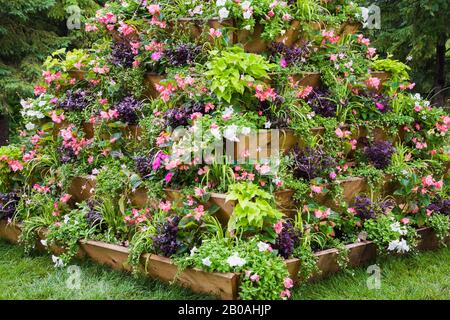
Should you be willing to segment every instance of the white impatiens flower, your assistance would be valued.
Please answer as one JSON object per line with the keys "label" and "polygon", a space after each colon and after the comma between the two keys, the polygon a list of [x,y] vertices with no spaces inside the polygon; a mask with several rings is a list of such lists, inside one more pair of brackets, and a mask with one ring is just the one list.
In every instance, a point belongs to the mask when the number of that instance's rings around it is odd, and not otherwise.
{"label": "white impatiens flower", "polygon": [[47,240],[40,240],[41,244],[45,247],[47,247]]}
{"label": "white impatiens flower", "polygon": [[268,129],[270,129],[272,124],[270,121],[267,121],[265,124],[265,128]]}
{"label": "white impatiens flower", "polygon": [[209,267],[210,266],[211,266],[212,263],[209,257],[202,259],[203,266],[204,265]]}
{"label": "white impatiens flower", "polygon": [[235,266],[241,267],[246,263],[245,259],[240,258],[237,253],[235,253],[227,259],[227,263],[232,267],[237,267]]}
{"label": "white impatiens flower", "polygon": [[69,222],[70,218],[68,215],[65,215],[64,218],[64,224],[67,224]]}
{"label": "white impatiens flower", "polygon": [[227,126],[223,134],[226,139],[232,141],[238,142],[240,141],[238,137],[237,138],[237,133],[238,127],[235,125],[229,125],[231,126]]}
{"label": "white impatiens flower", "polygon": [[54,264],[55,269],[56,268],[59,268],[64,267],[64,263],[61,258],[58,257],[54,255],[52,255],[52,260]]}
{"label": "white impatiens flower", "polygon": [[389,251],[397,251],[397,253],[404,253],[409,251],[410,249],[410,248],[405,239],[400,239],[402,240],[395,240],[390,242],[388,248]]}
{"label": "white impatiens flower", "polygon": [[216,1],[216,5],[217,7],[221,7],[225,6],[225,5],[227,1],[228,0],[218,0]]}
{"label": "white impatiens flower", "polygon": [[270,245],[261,241],[257,243],[258,248],[260,252],[264,252],[268,250],[269,250],[270,246]]}
{"label": "white impatiens flower", "polygon": [[394,223],[390,225],[392,231],[397,232],[401,235],[405,235],[407,234],[407,230],[405,226],[401,226],[399,221]]}
{"label": "white impatiens flower", "polygon": [[224,7],[222,7],[219,11],[219,16],[221,19],[225,19],[229,17],[229,12],[230,14],[229,10]]}

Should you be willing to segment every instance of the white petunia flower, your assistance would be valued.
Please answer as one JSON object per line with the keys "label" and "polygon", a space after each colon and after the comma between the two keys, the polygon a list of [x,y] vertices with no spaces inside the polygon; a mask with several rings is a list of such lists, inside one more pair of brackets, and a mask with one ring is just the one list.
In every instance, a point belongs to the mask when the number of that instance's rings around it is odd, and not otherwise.
{"label": "white petunia flower", "polygon": [[227,1],[228,0],[218,0],[216,1],[216,5],[217,7],[221,7],[225,6],[225,5]]}
{"label": "white petunia flower", "polygon": [[190,251],[190,255],[191,257],[195,255],[195,253],[199,252],[198,251],[197,247],[194,246]]}
{"label": "white petunia flower", "polygon": [[29,131],[33,130],[35,129],[35,125],[32,123],[27,123],[25,126],[25,128]]}
{"label": "white petunia flower", "polygon": [[237,267],[235,266],[241,267],[246,263],[245,259],[240,258],[237,253],[235,253],[227,259],[227,263],[232,267]]}
{"label": "white petunia flower", "polygon": [[237,131],[238,127],[235,125],[229,125],[231,126],[227,126],[223,134],[226,139],[232,141],[238,142],[240,141],[238,137],[237,136]]}
{"label": "white petunia flower", "polygon": [[221,19],[225,19],[229,17],[229,12],[230,14],[229,10],[228,10],[224,7],[222,7],[219,11],[219,16]]}
{"label": "white petunia flower", "polygon": [[64,267],[64,263],[61,258],[60,258],[56,256],[52,255],[52,260],[54,264],[54,265],[55,268],[59,268]]}
{"label": "white petunia flower", "polygon": [[401,235],[405,235],[407,234],[407,230],[405,226],[401,226],[399,222],[394,222],[396,223],[391,224],[391,226],[390,226],[392,231],[397,232]]}
{"label": "white petunia flower", "polygon": [[265,124],[265,128],[268,129],[270,129],[272,124],[270,121],[267,121]]}
{"label": "white petunia flower", "polygon": [[64,218],[64,224],[67,224],[70,219],[71,218],[67,215],[65,215]]}
{"label": "white petunia flower", "polygon": [[403,240],[395,240],[390,242],[388,248],[389,251],[397,251],[397,253],[404,253],[409,251],[410,249],[410,248],[405,239],[401,239]]}
{"label": "white petunia flower", "polygon": [[246,11],[244,11],[243,16],[244,19],[249,19],[251,18],[253,13],[251,12],[253,11],[248,10]]}
{"label": "white petunia flower", "polygon": [[241,5],[242,9],[246,11],[250,9],[251,3],[250,1],[244,1]]}
{"label": "white petunia flower", "polygon": [[258,248],[260,252],[264,252],[268,250],[270,247],[270,245],[261,241],[257,243]]}
{"label": "white petunia flower", "polygon": [[211,266],[212,263],[209,257],[202,259],[203,266],[204,265],[209,267],[210,266]]}

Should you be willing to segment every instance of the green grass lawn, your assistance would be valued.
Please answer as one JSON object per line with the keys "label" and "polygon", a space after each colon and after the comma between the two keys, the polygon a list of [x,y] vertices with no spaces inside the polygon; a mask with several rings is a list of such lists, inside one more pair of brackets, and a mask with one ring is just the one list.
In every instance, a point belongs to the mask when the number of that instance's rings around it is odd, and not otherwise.
{"label": "green grass lawn", "polygon": [[[45,255],[25,256],[21,248],[0,241],[0,299],[167,299],[211,299],[211,297],[195,294],[188,290],[142,277],[136,277],[88,262],[77,263],[81,268],[81,282],[80,289],[69,289],[66,284],[70,276],[67,269],[55,269],[49,256]],[[317,283],[304,285],[294,290],[294,299],[450,299],[450,248],[445,248],[438,251],[422,253],[414,257],[406,258],[390,258],[377,264],[381,267],[381,288],[377,290],[368,290],[366,283],[368,275],[365,268],[357,269],[342,273]]]}

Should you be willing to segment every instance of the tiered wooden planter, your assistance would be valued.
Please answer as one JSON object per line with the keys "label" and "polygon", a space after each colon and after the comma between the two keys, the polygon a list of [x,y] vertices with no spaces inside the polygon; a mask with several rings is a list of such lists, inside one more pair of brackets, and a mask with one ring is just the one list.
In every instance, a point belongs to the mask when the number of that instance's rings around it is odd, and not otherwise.
{"label": "tiered wooden planter", "polygon": [[[193,268],[179,272],[177,267],[170,259],[152,254],[142,254],[140,268],[146,275],[169,283],[174,282],[195,292],[210,294],[225,300],[238,300],[240,273],[212,273]],[[129,272],[131,269],[128,263],[129,250],[125,247],[97,241],[83,240],[80,244],[80,248],[77,258],[82,259],[87,257],[96,262],[110,267],[116,270]],[[349,252],[349,267],[357,267],[366,265],[374,261],[377,256],[377,249],[373,242],[369,241],[346,245]],[[320,271],[308,280],[315,281],[340,271],[337,261],[339,251],[335,249],[329,249],[314,253],[318,259],[317,265]],[[439,245],[436,235],[431,228],[422,228],[417,231],[422,236],[418,246],[419,250],[429,250],[436,249]],[[0,220],[0,238],[17,244],[22,228],[13,224],[7,224],[5,220]],[[285,261],[291,278],[297,281],[302,262],[298,259],[290,259]],[[49,250],[55,254],[60,254],[64,249],[54,246]],[[41,230],[39,236],[41,240],[45,239],[46,232]],[[450,245],[450,235],[445,241]]]}
{"label": "tiered wooden planter", "polygon": [[[230,43],[235,43],[235,35],[232,30],[234,25],[233,19],[228,19],[222,20],[218,18],[205,20],[206,19],[188,18],[178,18],[176,23],[171,26],[172,29],[181,29],[193,39],[199,39],[203,35],[209,35],[209,30],[212,28],[217,30],[221,29],[223,34],[225,29],[229,30],[227,34]],[[208,36],[209,41],[213,42],[215,40]]]}

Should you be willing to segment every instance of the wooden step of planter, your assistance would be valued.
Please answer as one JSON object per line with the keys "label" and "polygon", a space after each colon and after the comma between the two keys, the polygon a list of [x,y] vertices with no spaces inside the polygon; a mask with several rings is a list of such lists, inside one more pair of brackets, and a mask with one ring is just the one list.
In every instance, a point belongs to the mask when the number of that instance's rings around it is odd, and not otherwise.
{"label": "wooden step of planter", "polygon": [[144,93],[145,96],[149,98],[158,98],[160,94],[156,88],[157,85],[161,85],[161,82],[166,79],[166,75],[162,75],[154,73],[149,72],[144,74],[144,83],[146,90]]}
{"label": "wooden step of planter", "polygon": [[171,23],[170,30],[172,32],[176,30],[181,30],[193,40],[196,40],[206,36],[209,43],[214,43],[214,40],[209,34],[210,29],[221,30],[222,34],[227,36],[230,44],[235,43],[235,35],[232,30],[235,22],[231,19],[225,19],[223,20],[219,18],[206,19],[190,18],[178,18],[175,23]]}
{"label": "wooden step of planter", "polygon": [[87,257],[100,264],[109,266],[115,270],[124,271],[131,271],[132,269],[128,262],[129,251],[128,248],[122,246],[110,244],[98,241],[87,240],[85,241],[81,241],[80,244],[81,250],[85,253]]}
{"label": "wooden step of planter", "polygon": [[152,254],[144,254],[141,258],[141,262],[144,272],[151,277],[170,283],[174,281],[181,286],[186,287],[195,292],[210,294],[218,297],[223,300],[234,300],[238,299],[239,280],[239,274],[235,273],[220,273],[216,272],[212,273],[194,268],[184,270],[177,278],[178,268],[170,259]]}
{"label": "wooden step of planter", "polygon": [[13,222],[9,223],[6,219],[1,219],[0,222],[0,238],[5,240],[13,244],[18,244],[19,242],[19,238],[22,232],[22,231],[21,227]]}
{"label": "wooden step of planter", "polygon": [[354,21],[348,21],[344,23],[343,23],[340,28],[338,32],[338,34],[340,37],[344,37],[348,35],[352,35],[357,33],[362,27],[362,25],[360,22]]}
{"label": "wooden step of planter", "polygon": [[[362,241],[362,242],[346,245],[348,252],[348,266],[353,268],[367,265],[375,261],[377,257],[377,246],[371,241]],[[336,249],[328,249],[322,251],[316,252],[315,255],[318,259],[316,264],[320,271],[314,275],[308,280],[312,282],[322,279],[340,271],[340,268],[337,261],[339,251]],[[434,250],[439,248],[439,242],[433,229],[427,227],[418,229],[417,232],[421,237],[418,244],[418,250],[422,251],[429,250]],[[298,281],[298,273],[301,267],[301,263],[299,259],[288,259],[286,262],[290,276],[294,281]],[[450,244],[450,236],[448,236],[446,240],[446,244]]]}

